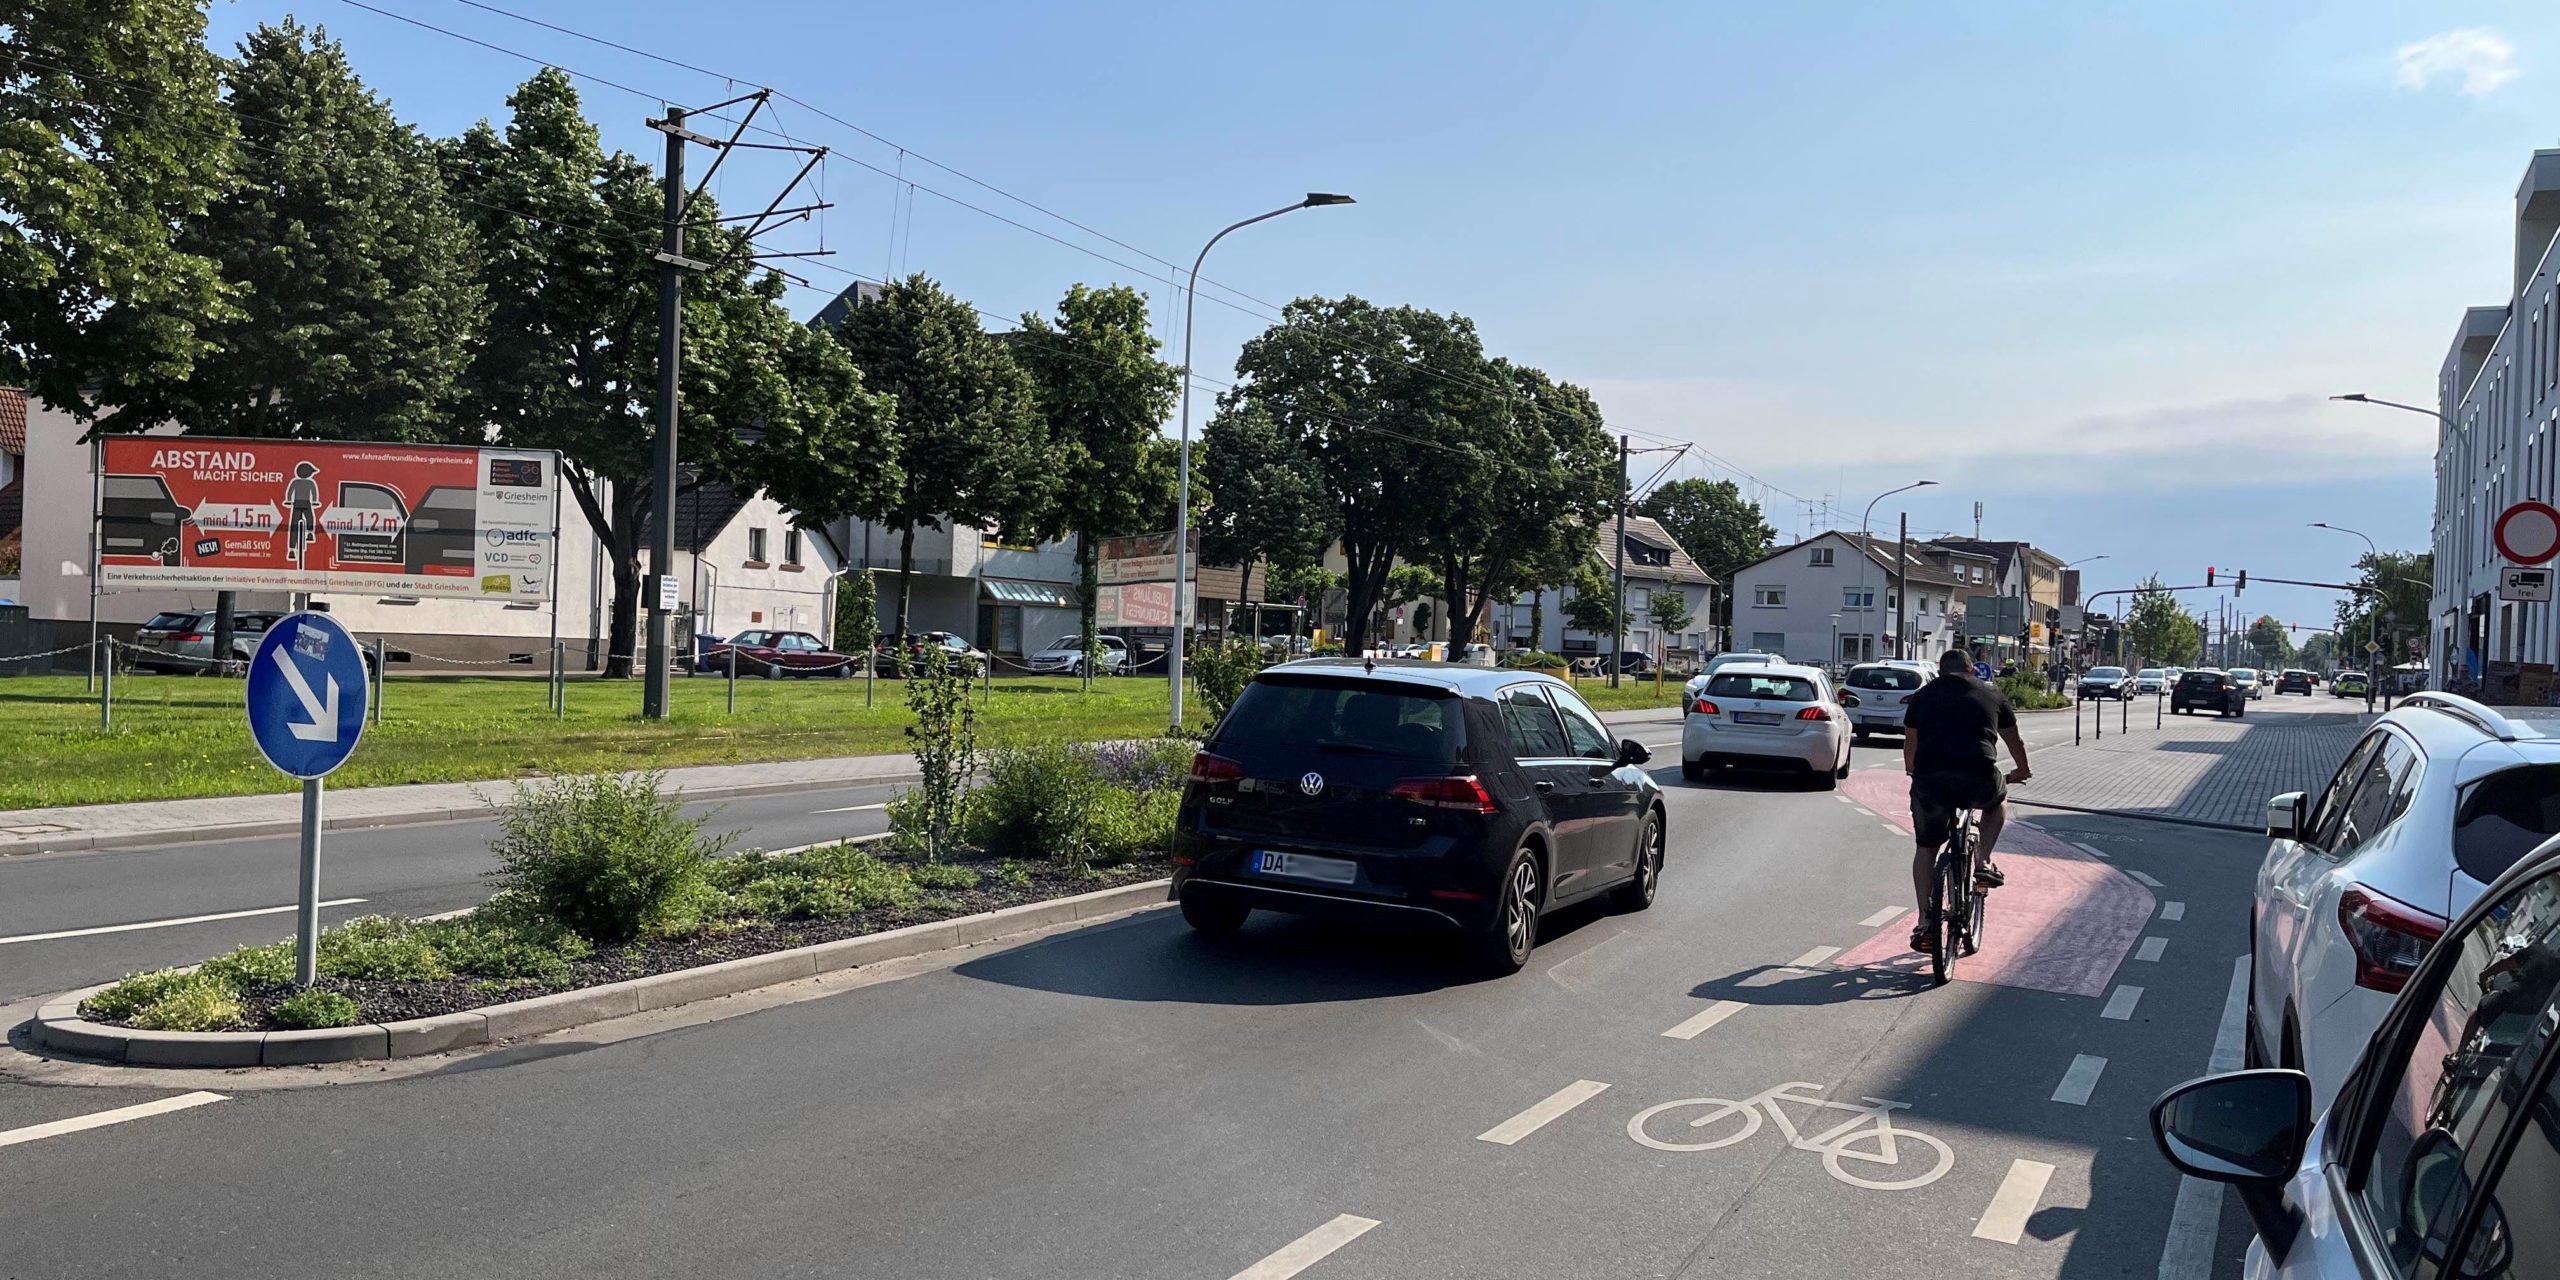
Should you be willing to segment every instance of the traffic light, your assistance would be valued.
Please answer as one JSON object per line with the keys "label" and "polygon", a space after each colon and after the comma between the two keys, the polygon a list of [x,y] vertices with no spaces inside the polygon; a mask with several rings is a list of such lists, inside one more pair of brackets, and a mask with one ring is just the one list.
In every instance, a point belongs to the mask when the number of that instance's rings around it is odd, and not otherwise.
{"label": "traffic light", "polygon": [[2233,592],[2235,596],[2245,591],[2247,580],[2247,571],[2243,569],[2238,572]]}
{"label": "traffic light", "polygon": [[2208,587],[2214,586],[2216,582],[2217,570],[2213,567],[2209,565],[2205,578],[2205,585]]}

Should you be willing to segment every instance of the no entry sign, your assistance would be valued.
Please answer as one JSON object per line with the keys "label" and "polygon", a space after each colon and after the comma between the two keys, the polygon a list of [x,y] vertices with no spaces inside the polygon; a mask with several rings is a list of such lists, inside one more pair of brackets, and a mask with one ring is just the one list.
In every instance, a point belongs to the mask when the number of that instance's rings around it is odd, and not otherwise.
{"label": "no entry sign", "polygon": [[2560,509],[2539,501],[2523,501],[2510,506],[2498,516],[2493,528],[2494,540],[2501,554],[2512,563],[2530,565],[2544,564],[2560,552]]}

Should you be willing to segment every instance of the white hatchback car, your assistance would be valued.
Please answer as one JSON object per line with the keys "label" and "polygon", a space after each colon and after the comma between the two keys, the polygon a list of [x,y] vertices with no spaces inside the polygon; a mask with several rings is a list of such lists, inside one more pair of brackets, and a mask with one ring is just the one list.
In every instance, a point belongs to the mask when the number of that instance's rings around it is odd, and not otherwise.
{"label": "white hatchback car", "polygon": [[2560,831],[2560,708],[2493,709],[2454,694],[2416,693],[2368,729],[2317,796],[2293,791],[2270,799],[2267,818],[2270,848],[2257,878],[2251,921],[2250,1001],[2245,1049],[2251,1063],[2303,1069],[2313,1081],[2315,1108],[2325,1107],[2427,950],[2484,888],[2542,840]]}
{"label": "white hatchback car", "polygon": [[1683,775],[1691,781],[1702,780],[1710,767],[1745,766],[1796,767],[1806,772],[1824,790],[1834,789],[1850,770],[1851,736],[1844,707],[1825,673],[1817,668],[1783,663],[1733,665],[1694,684],[1686,699],[1682,744]]}
{"label": "white hatchback car", "polygon": [[2166,693],[2173,679],[2166,669],[2146,668],[2137,672],[2135,679],[2135,693],[2157,695]]}
{"label": "white hatchback car", "polygon": [[1855,741],[1863,741],[1873,732],[1901,733],[1907,699],[1935,676],[1933,665],[1915,661],[1887,660],[1854,666],[1846,675],[1843,686],[1856,697],[1858,705],[1846,711]]}

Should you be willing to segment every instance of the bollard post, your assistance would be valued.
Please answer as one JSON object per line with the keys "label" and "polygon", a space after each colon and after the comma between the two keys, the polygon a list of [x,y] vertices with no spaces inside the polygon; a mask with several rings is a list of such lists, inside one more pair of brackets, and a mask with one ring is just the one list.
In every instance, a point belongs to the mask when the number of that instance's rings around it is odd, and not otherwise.
{"label": "bollard post", "polygon": [[102,677],[99,684],[101,728],[102,732],[111,730],[111,705],[114,668],[114,639],[110,636],[103,641],[103,662],[98,663]]}
{"label": "bollard post", "polygon": [[2074,745],[2081,745],[2082,713],[2085,699],[2075,697],[2074,706]]}
{"label": "bollard post", "polygon": [[982,665],[982,708],[991,708],[992,682],[992,671],[995,659],[991,652]]}
{"label": "bollard post", "polygon": [[381,720],[386,656],[384,642],[378,637],[373,640],[371,647],[373,660],[371,673],[373,689],[367,712],[369,722],[378,726]]}
{"label": "bollard post", "polygon": [[2166,695],[2155,695],[2155,729],[2163,728],[2163,710],[2166,700]]}
{"label": "bollard post", "polygon": [[555,718],[565,722],[566,687],[565,642],[555,642],[555,663],[558,673],[555,683],[554,694]]}
{"label": "bollard post", "polygon": [[873,651],[866,655],[864,664],[865,700],[866,710],[874,707],[874,697],[877,665],[878,661],[876,642]]}
{"label": "bollard post", "polygon": [[727,651],[726,673],[727,687],[727,713],[734,715],[735,709],[736,678],[737,672],[737,651],[733,643]]}

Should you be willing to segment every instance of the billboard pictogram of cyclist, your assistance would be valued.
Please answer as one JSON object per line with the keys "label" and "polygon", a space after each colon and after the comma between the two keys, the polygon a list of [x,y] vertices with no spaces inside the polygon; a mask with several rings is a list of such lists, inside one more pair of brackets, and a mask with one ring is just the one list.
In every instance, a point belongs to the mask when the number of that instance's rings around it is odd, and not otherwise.
{"label": "billboard pictogram of cyclist", "polygon": [[295,464],[293,479],[286,484],[284,500],[288,513],[285,529],[287,541],[287,557],[296,567],[304,564],[305,550],[316,533],[318,509],[321,497],[317,480],[318,468],[311,461],[302,461]]}

